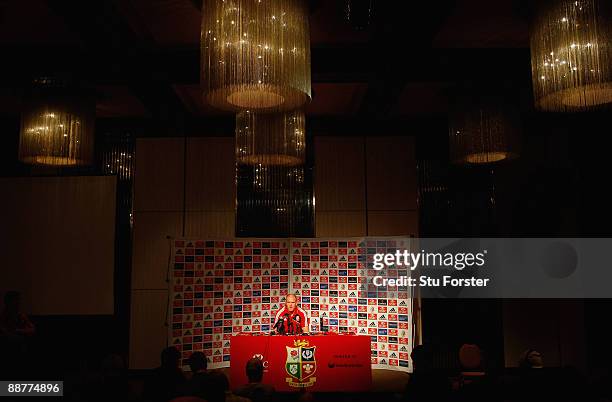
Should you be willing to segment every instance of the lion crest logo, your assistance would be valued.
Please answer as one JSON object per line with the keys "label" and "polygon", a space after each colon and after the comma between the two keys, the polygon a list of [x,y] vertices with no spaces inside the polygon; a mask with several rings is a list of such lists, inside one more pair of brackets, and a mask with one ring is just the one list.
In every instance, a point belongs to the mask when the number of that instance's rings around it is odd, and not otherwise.
{"label": "lion crest logo", "polygon": [[294,343],[294,347],[287,346],[286,371],[289,376],[286,380],[289,386],[302,388],[312,386],[316,380],[314,376],[316,369],[316,346],[310,346],[307,340],[296,340]]}

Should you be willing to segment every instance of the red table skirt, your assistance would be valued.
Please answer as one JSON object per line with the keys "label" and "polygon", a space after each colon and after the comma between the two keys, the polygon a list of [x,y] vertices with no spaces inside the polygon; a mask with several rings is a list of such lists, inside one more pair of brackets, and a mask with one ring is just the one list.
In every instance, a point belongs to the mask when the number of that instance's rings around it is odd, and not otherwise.
{"label": "red table skirt", "polygon": [[371,386],[370,336],[334,335],[298,336],[260,336],[238,335],[231,338],[231,387],[235,388],[248,383],[245,368],[248,360],[255,356],[264,362],[264,375],[263,382],[274,386],[277,391],[293,391],[305,388],[309,391],[334,392],[348,392],[369,391]]}

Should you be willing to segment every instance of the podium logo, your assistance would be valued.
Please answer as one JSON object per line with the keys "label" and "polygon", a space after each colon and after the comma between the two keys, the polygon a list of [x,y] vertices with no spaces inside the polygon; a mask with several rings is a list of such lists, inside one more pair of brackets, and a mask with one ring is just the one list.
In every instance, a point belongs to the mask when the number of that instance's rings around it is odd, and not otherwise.
{"label": "podium logo", "polygon": [[308,340],[296,340],[293,347],[286,346],[287,353],[286,362],[286,371],[289,376],[286,381],[290,387],[303,388],[313,386],[317,378],[314,375],[316,371],[316,358],[315,354],[316,350],[316,346],[310,346]]}

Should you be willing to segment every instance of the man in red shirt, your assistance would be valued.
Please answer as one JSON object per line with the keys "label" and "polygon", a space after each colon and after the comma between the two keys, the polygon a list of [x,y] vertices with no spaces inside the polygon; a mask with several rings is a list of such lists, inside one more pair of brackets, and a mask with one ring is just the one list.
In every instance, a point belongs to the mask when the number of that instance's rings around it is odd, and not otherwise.
{"label": "man in red shirt", "polygon": [[275,316],[273,332],[279,334],[284,334],[291,335],[300,334],[307,331],[308,327],[307,316],[304,310],[297,306],[297,296],[294,294],[287,294],[286,299],[285,306],[278,311]]}

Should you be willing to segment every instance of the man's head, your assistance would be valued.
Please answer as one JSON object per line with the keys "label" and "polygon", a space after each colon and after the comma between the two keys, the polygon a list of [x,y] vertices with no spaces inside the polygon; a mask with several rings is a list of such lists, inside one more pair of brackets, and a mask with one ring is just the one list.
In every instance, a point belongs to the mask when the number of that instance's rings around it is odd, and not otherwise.
{"label": "man's head", "polygon": [[411,353],[411,357],[413,362],[413,367],[414,371],[420,371],[418,372],[426,371],[432,368],[433,362],[433,355],[431,349],[425,345],[421,344],[414,347]]}
{"label": "man's head", "polygon": [[542,355],[537,351],[533,349],[527,349],[521,356],[519,363],[520,367],[525,368],[543,368],[543,362]]}
{"label": "man's head", "polygon": [[532,350],[528,353],[527,358],[528,362],[529,362],[531,367],[534,368],[542,368],[543,366],[543,361],[542,356],[539,351],[534,350]]}
{"label": "man's head", "polygon": [[286,304],[285,302],[286,308],[289,312],[293,312],[296,308],[297,304],[297,298],[295,294],[288,294],[286,298]]}
{"label": "man's head", "polygon": [[196,373],[207,369],[207,359],[203,352],[193,352],[189,359],[190,370],[191,368],[192,373]]}
{"label": "man's head", "polygon": [[246,367],[246,372],[249,382],[261,382],[263,377],[264,368],[263,363],[259,358],[253,357],[247,362]]}
{"label": "man's head", "polygon": [[20,307],[20,293],[16,291],[7,291],[4,296],[4,304],[7,311],[10,312],[17,313]]}
{"label": "man's head", "polygon": [[161,366],[165,368],[171,369],[178,368],[180,363],[181,355],[179,351],[175,347],[171,346],[162,350],[161,355]]}
{"label": "man's head", "polygon": [[214,370],[209,373],[207,384],[207,389],[205,390],[206,396],[206,400],[210,402],[224,402],[226,398],[226,392],[230,389],[228,380],[224,373],[218,370]]}

